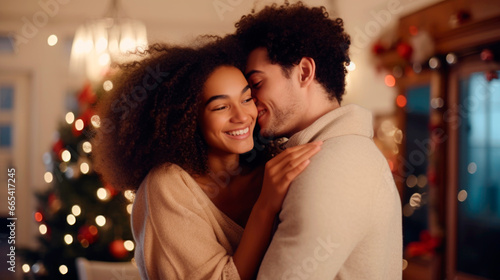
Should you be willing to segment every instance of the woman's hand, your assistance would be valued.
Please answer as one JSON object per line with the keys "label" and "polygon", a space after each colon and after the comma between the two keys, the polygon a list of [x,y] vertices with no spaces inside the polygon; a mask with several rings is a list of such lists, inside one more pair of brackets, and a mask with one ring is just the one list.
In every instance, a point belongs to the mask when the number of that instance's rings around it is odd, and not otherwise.
{"label": "woman's hand", "polygon": [[281,210],[282,204],[291,182],[305,169],[310,162],[310,158],[318,152],[323,142],[319,141],[289,148],[267,162],[265,167],[265,171],[261,193],[256,203],[257,206],[269,212],[274,215]]}

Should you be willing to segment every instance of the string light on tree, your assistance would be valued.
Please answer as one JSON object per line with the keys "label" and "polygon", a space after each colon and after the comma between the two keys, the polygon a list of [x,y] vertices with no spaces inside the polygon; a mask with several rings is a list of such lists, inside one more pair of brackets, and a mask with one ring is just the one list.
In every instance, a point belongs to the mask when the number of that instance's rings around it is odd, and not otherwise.
{"label": "string light on tree", "polygon": [[65,265],[61,265],[60,267],[59,265],[59,270],[62,275],[66,275],[68,272],[68,267]]}
{"label": "string light on tree", "polygon": [[73,205],[72,208],[72,214],[75,216],[79,216],[81,213],[81,207],[78,205]]}
{"label": "string light on tree", "polygon": [[69,124],[72,124],[74,121],[75,120],[75,116],[73,112],[68,112],[65,117],[65,121]]}
{"label": "string light on tree", "polygon": [[47,233],[48,229],[46,225],[45,224],[41,224],[39,227],[39,230],[40,234],[45,235]]}
{"label": "string light on tree", "polygon": [[90,171],[90,167],[88,163],[86,162],[82,162],[80,165],[80,170],[82,174],[86,174]]}
{"label": "string light on tree", "polygon": [[113,89],[113,83],[109,80],[107,80],[103,82],[103,88],[105,91],[109,91]]}
{"label": "string light on tree", "polygon": [[47,171],[44,175],[44,181],[47,183],[51,183],[53,180],[53,176],[51,172]]}
{"label": "string light on tree", "polygon": [[69,245],[73,243],[73,239],[72,235],[68,234],[67,234],[64,236],[64,240],[67,245]]}
{"label": "string light on tree", "polygon": [[135,246],[134,242],[130,240],[126,240],[125,242],[124,240],[124,246],[126,250],[131,252],[132,251],[134,250]]}
{"label": "string light on tree", "polygon": [[61,155],[63,161],[65,162],[69,162],[71,159],[71,154],[68,150],[64,150]]}
{"label": "string light on tree", "polygon": [[86,153],[90,153],[92,150],[92,146],[90,142],[88,141],[86,141],[82,143],[82,150]]}
{"label": "string light on tree", "polygon": [[92,124],[95,128],[99,128],[100,126],[100,117],[97,115],[93,115],[91,118],[91,122]]}
{"label": "string light on tree", "polygon": [[97,196],[100,200],[105,201],[109,199],[110,197],[111,196],[109,191],[105,188],[102,187],[97,190]]}
{"label": "string light on tree", "polygon": [[101,227],[103,227],[106,223],[106,218],[102,215],[98,215],[95,219],[96,224]]}
{"label": "string light on tree", "polygon": [[75,122],[75,129],[78,131],[82,131],[84,127],[84,123],[82,119],[77,119]]}
{"label": "string light on tree", "polygon": [[135,197],[134,193],[130,190],[125,190],[127,191],[123,191],[125,192],[123,193],[125,198],[127,199],[131,202],[133,202]]}
{"label": "string light on tree", "polygon": [[66,220],[69,225],[74,225],[76,222],[76,218],[73,214],[69,214],[68,216],[67,214],[67,218]]}

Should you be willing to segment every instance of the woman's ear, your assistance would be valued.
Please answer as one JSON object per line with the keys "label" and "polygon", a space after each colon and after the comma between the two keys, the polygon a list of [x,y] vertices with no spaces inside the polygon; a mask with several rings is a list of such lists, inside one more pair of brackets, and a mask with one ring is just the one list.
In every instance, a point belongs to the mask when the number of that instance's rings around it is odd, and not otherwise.
{"label": "woman's ear", "polygon": [[308,86],[314,81],[315,77],[315,62],[313,58],[307,57],[303,57],[298,64],[300,73],[298,74],[300,75],[299,80],[301,87],[306,87]]}

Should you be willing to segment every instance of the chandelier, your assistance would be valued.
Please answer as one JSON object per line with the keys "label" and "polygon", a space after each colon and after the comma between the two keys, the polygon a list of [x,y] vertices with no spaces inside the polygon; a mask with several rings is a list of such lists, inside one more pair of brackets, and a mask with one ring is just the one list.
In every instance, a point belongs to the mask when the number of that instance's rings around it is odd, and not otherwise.
{"label": "chandelier", "polygon": [[112,62],[124,62],[131,56],[125,54],[138,50],[145,49],[147,45],[147,34],[145,25],[140,21],[124,17],[121,11],[118,0],[112,0],[110,7],[104,18],[87,22],[77,29],[73,42],[70,61],[70,69],[72,73],[83,74],[91,81],[100,80],[107,73]]}

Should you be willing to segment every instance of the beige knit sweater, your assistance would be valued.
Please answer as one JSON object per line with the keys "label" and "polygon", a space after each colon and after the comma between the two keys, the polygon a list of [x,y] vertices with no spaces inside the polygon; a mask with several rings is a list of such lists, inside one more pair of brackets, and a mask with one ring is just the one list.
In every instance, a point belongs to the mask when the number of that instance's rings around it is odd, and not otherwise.
{"label": "beige knit sweater", "polygon": [[240,279],[236,268],[232,260],[232,256],[242,236],[243,228],[229,218],[217,208],[189,174],[177,165],[163,165],[151,171],[141,185],[136,194],[131,219],[133,233],[136,244],[135,257],[142,279],[186,279],[190,280],[203,279],[214,279],[235,280]]}
{"label": "beige knit sweater", "polygon": [[293,146],[317,140],[324,140],[321,151],[313,157],[305,171],[294,180],[285,198],[282,210],[279,217],[281,221],[259,270],[258,279],[272,280],[285,279],[289,280],[310,279],[317,280],[350,279],[389,280],[402,278],[402,220],[400,199],[391,173],[386,160],[372,141],[373,132],[370,112],[356,105],[347,105],[329,112],[304,130],[291,137],[286,146]]}

